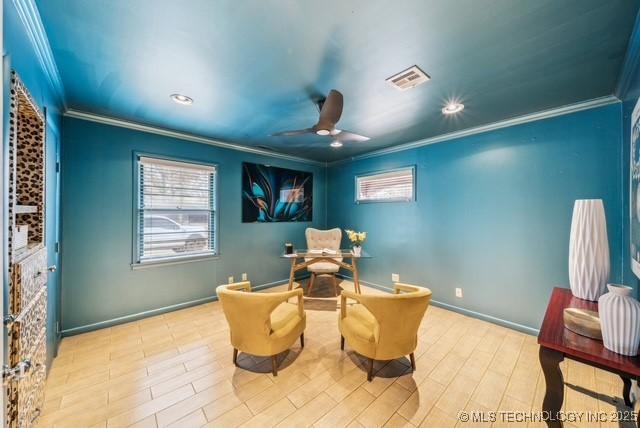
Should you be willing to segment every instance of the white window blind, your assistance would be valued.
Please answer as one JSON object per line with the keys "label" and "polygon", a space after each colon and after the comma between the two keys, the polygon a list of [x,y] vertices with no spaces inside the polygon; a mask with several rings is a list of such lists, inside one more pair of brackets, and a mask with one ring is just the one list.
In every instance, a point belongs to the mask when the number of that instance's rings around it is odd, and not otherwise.
{"label": "white window blind", "polygon": [[216,170],[215,166],[140,156],[138,160],[138,200],[136,217],[137,221],[137,263],[162,260],[171,260],[184,257],[215,254],[216,214],[215,208]]}
{"label": "white window blind", "polygon": [[356,202],[375,202],[398,201],[410,201],[414,199],[414,182],[415,167],[408,167],[372,174],[356,176]]}

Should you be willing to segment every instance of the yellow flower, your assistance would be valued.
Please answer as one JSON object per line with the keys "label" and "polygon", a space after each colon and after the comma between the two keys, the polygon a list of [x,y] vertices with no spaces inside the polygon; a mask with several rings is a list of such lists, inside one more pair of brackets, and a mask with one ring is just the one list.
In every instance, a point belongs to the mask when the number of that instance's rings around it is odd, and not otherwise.
{"label": "yellow flower", "polygon": [[345,231],[350,241],[356,245],[360,245],[365,241],[367,236],[367,232],[357,232],[353,230],[346,229]]}

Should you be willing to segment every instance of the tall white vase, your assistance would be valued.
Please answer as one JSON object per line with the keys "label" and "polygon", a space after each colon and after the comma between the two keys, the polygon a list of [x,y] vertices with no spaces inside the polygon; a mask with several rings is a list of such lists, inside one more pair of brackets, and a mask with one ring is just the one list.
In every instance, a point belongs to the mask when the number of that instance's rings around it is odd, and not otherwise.
{"label": "tall white vase", "polygon": [[570,235],[569,262],[569,275],[570,285],[573,295],[579,298],[594,301],[598,299],[605,291],[605,287],[609,278],[610,268],[609,249],[604,208],[602,200],[598,199],[590,199],[586,200],[575,200]]}
{"label": "tall white vase", "polygon": [[630,356],[636,356],[638,353],[638,348],[640,344],[640,303],[631,296],[632,288],[623,285],[609,284],[608,286],[609,292],[601,296],[598,302],[598,307],[604,346],[608,349],[620,354]]}

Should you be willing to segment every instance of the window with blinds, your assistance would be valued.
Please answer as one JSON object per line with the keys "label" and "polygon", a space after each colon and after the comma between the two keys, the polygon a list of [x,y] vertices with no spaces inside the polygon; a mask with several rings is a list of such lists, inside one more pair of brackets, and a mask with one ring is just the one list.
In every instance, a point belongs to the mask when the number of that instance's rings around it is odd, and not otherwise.
{"label": "window with blinds", "polygon": [[356,176],[355,181],[356,202],[382,202],[405,201],[411,201],[415,199],[415,167],[406,167],[382,172],[364,175]]}
{"label": "window with blinds", "polygon": [[181,258],[216,254],[216,166],[139,156],[138,161],[137,210],[136,214],[137,224],[136,250],[138,263],[157,261],[170,261]]}

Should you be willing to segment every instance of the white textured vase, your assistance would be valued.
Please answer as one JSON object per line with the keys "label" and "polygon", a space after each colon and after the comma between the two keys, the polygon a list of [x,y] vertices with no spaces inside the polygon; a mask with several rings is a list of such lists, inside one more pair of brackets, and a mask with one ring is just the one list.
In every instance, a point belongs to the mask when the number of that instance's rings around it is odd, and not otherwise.
{"label": "white textured vase", "polygon": [[361,255],[362,247],[360,246],[353,246],[353,255],[357,257],[360,257]]}
{"label": "white textured vase", "polygon": [[595,301],[605,292],[605,287],[609,278],[610,268],[609,249],[605,214],[602,199],[589,199],[587,200],[575,200],[570,235],[569,258],[569,277],[570,285],[573,295],[579,298],[588,300]]}
{"label": "white textured vase", "polygon": [[607,286],[610,292],[601,296],[598,302],[598,308],[601,325],[604,346],[608,349],[617,353],[628,356],[636,356],[638,353],[638,348],[640,344],[640,302],[631,296],[632,288],[622,285],[610,284]]}

